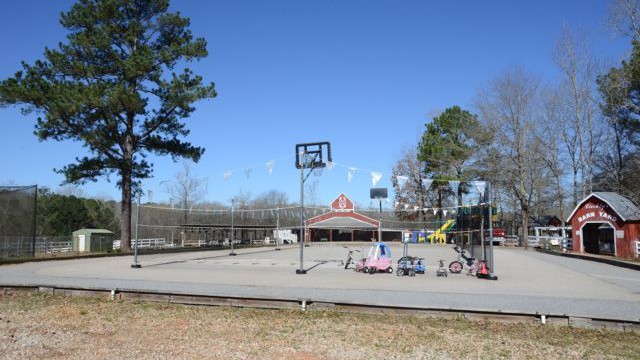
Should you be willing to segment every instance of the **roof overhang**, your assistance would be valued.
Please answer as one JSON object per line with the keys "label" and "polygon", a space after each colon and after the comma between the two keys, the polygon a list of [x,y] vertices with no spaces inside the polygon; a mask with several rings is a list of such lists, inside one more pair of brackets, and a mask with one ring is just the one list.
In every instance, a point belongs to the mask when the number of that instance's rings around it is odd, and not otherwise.
{"label": "roof overhang", "polygon": [[580,208],[589,200],[593,197],[594,197],[603,202],[613,210],[619,218],[623,221],[627,221],[615,207],[608,201],[604,198],[600,196],[596,193],[591,193],[590,195],[586,197],[579,203],[577,205],[567,219],[566,222],[570,222],[573,217],[578,210]]}
{"label": "roof overhang", "polygon": [[365,221],[360,220],[352,217],[332,217],[325,220],[319,221],[308,225],[307,227],[311,229],[339,229],[362,230],[370,230],[377,229],[378,226]]}

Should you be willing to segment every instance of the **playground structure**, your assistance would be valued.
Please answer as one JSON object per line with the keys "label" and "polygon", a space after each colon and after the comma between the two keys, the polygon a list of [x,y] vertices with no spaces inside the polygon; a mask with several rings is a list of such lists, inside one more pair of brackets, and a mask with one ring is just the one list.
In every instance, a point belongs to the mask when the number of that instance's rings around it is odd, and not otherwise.
{"label": "playground structure", "polygon": [[435,243],[442,244],[447,244],[447,233],[451,231],[454,227],[457,221],[450,219],[445,222],[442,226],[433,233],[428,236],[428,239],[431,244]]}

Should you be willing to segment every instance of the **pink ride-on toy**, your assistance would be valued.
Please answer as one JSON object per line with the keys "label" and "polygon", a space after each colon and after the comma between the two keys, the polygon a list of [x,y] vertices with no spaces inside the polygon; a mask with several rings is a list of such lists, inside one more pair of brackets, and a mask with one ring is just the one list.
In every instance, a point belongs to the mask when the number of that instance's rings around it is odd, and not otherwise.
{"label": "pink ride-on toy", "polygon": [[385,243],[377,242],[372,245],[366,258],[360,260],[356,265],[355,270],[359,272],[361,271],[365,273],[373,274],[377,272],[382,272],[393,273],[391,253],[390,248]]}

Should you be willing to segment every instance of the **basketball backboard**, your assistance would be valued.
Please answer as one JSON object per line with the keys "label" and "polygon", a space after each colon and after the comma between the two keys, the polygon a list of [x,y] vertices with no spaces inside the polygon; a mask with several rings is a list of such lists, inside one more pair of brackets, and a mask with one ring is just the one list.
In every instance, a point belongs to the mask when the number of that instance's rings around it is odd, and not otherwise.
{"label": "basketball backboard", "polygon": [[299,169],[303,168],[310,169],[326,167],[327,163],[332,161],[331,152],[331,147],[329,142],[315,142],[311,143],[306,143],[296,144],[296,162],[295,166]]}

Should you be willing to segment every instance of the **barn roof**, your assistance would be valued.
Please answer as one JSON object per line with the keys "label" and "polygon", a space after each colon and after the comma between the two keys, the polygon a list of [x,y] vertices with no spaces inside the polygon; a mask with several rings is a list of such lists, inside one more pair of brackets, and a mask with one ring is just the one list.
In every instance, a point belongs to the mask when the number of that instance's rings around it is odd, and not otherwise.
{"label": "barn roof", "polygon": [[349,229],[354,230],[377,229],[377,226],[368,222],[361,220],[351,216],[346,216],[342,217],[329,217],[328,219],[312,223],[308,225],[308,228],[315,229]]}
{"label": "barn roof", "polygon": [[578,209],[588,200],[592,197],[595,197],[604,202],[612,209],[614,210],[623,221],[640,221],[640,209],[630,200],[614,192],[593,192],[579,203],[567,219],[569,222]]}

